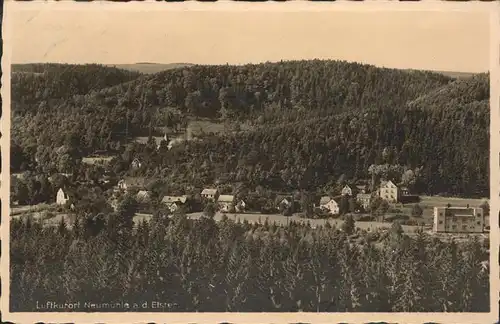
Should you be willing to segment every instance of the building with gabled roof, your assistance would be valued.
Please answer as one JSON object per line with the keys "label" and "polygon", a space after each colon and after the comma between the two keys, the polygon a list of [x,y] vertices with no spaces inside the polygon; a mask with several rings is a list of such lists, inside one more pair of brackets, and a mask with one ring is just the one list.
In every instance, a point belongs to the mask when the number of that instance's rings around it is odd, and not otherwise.
{"label": "building with gabled roof", "polygon": [[137,194],[136,197],[137,201],[142,202],[146,202],[150,201],[151,197],[151,193],[148,191],[144,190],[140,190]]}
{"label": "building with gabled roof", "polygon": [[201,193],[201,195],[203,198],[215,201],[218,199],[219,194],[218,189],[212,188],[205,188]]}
{"label": "building with gabled roof", "polygon": [[324,196],[320,198],[320,200],[319,207],[330,214],[335,215],[339,214],[340,210],[339,211],[339,206],[336,200],[329,196]]}
{"label": "building with gabled roof", "polygon": [[365,211],[370,209],[371,199],[372,198],[371,194],[361,193],[360,193],[356,195],[356,200],[360,206],[362,206]]}
{"label": "building with gabled roof", "polygon": [[166,205],[166,206],[171,212],[175,212],[177,210],[182,206],[186,204],[188,197],[187,195],[183,195],[181,196],[165,196],[163,197],[161,202]]}
{"label": "building with gabled roof", "polygon": [[137,158],[134,158],[134,159],[131,164],[132,168],[137,169],[141,167],[142,166],[142,162]]}
{"label": "building with gabled roof", "polygon": [[62,188],[59,188],[56,195],[56,204],[59,205],[65,205],[69,200],[69,196],[64,191]]}
{"label": "building with gabled roof", "polygon": [[145,178],[141,177],[126,177],[118,182],[118,188],[122,190],[140,190],[144,189],[146,185],[146,181]]}
{"label": "building with gabled roof", "polygon": [[350,186],[349,185],[345,185],[342,190],[341,193],[342,195],[347,196],[352,196],[352,190]]}
{"label": "building with gabled roof", "polygon": [[229,212],[232,208],[234,205],[235,200],[235,196],[233,195],[220,195],[217,200],[217,204],[220,211],[223,212]]}

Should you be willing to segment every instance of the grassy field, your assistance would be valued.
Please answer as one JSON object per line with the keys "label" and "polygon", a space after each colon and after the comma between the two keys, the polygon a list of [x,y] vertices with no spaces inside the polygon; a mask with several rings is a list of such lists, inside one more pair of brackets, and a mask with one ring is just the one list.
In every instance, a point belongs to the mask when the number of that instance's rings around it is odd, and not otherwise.
{"label": "grassy field", "polygon": [[[457,198],[450,197],[430,196],[420,196],[421,201],[418,203],[423,210],[423,218],[415,218],[418,220],[422,220],[428,224],[432,223],[433,219],[433,213],[434,207],[446,207],[448,203],[452,206],[462,206],[464,207],[468,205],[471,207],[479,207],[484,201],[489,199]],[[406,215],[411,216],[411,212],[413,207],[415,203],[405,204],[401,207],[395,205],[395,208],[401,210],[401,212],[392,214],[402,214]]]}
{"label": "grassy field", "polygon": [[[200,137],[204,134],[208,134],[212,133],[217,134],[221,134],[235,131],[234,130],[234,125],[230,125],[218,120],[200,119],[189,121],[188,128],[193,136]],[[159,134],[164,134],[165,130],[165,126],[156,126],[155,131],[157,136],[152,136],[155,140],[158,145],[165,136]],[[175,138],[183,138],[187,134],[183,131],[181,132],[174,131],[173,129],[167,130],[167,134],[171,140]],[[138,136],[134,138],[135,142],[142,144],[146,144],[148,140],[148,136]],[[245,123],[238,124],[240,130],[244,131],[246,130],[250,130],[251,126]]]}
{"label": "grassy field", "polygon": [[53,217],[47,218],[43,218],[46,217],[46,212],[37,211],[36,212],[14,215],[12,217],[12,219],[24,220],[30,217],[34,220],[38,221],[42,221],[44,226],[56,226],[60,223],[62,218],[64,218],[68,227],[71,227],[73,223],[73,215],[66,213],[53,213]]}
{"label": "grassy field", "polygon": [[204,133],[206,134],[211,133],[220,134],[218,133],[223,133],[227,131],[227,128],[225,124],[221,122],[219,122],[208,120],[194,120],[189,122],[188,126],[191,130],[193,135],[198,136]]}
{"label": "grassy field", "polygon": [[19,215],[24,213],[35,212],[43,211],[51,207],[55,206],[55,204],[40,204],[36,205],[31,205],[15,206],[11,206],[10,211],[10,215],[12,216]]}

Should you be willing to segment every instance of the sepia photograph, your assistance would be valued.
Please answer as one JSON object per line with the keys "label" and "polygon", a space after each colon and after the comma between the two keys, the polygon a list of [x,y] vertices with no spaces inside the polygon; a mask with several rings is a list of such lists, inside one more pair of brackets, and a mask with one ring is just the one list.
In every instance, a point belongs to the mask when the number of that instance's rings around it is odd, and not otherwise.
{"label": "sepia photograph", "polygon": [[10,213],[3,220],[3,249],[8,252],[7,272],[7,303],[1,298],[6,321],[11,313],[69,313],[68,321],[82,313],[376,313],[364,318],[375,320],[380,313],[490,313],[497,300],[490,302],[490,59],[491,5],[477,10],[380,10],[308,10],[243,10],[241,4],[218,10],[117,10],[122,6],[82,5],[41,6],[34,4],[7,5],[5,20],[8,27],[10,98],[4,111],[10,111],[10,175],[1,179],[11,191],[2,197]]}

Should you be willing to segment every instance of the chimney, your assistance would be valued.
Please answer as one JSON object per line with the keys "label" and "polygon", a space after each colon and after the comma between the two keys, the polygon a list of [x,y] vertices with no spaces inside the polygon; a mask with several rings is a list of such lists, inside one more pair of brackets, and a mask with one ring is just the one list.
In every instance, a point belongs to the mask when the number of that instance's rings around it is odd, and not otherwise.
{"label": "chimney", "polygon": [[469,204],[468,203],[466,207],[469,208]]}

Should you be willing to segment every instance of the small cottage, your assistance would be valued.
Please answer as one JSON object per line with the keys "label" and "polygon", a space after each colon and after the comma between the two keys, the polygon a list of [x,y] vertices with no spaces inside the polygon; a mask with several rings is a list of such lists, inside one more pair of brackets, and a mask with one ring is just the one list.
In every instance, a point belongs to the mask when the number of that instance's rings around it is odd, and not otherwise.
{"label": "small cottage", "polygon": [[146,182],[144,178],[140,177],[128,177],[123,179],[118,182],[118,188],[122,190],[141,190],[145,188]]}
{"label": "small cottage", "polygon": [[174,212],[178,210],[178,209],[186,204],[187,200],[187,195],[182,195],[184,196],[164,196],[161,202],[165,205],[170,212]]}
{"label": "small cottage", "polygon": [[210,200],[215,201],[218,199],[219,193],[217,189],[211,188],[206,188],[201,192],[201,196],[206,199]]}
{"label": "small cottage", "polygon": [[278,207],[284,208],[288,208],[292,207],[293,203],[293,199],[290,197],[285,197],[281,199],[278,204]]}
{"label": "small cottage", "polygon": [[135,158],[132,162],[131,164],[132,168],[137,169],[141,167],[142,165],[141,161],[137,158]]}
{"label": "small cottage", "polygon": [[242,212],[244,212],[246,208],[246,203],[242,200],[238,200],[236,204],[235,205],[235,211],[239,213]]}
{"label": "small cottage", "polygon": [[320,205],[319,207],[330,214],[335,215],[339,214],[339,207],[337,202],[332,198],[328,196],[323,196],[325,197],[321,197],[320,201]]}
{"label": "small cottage", "polygon": [[341,192],[341,194],[344,196],[352,196],[352,190],[350,186],[349,185],[345,185]]}
{"label": "small cottage", "polygon": [[356,185],[356,189],[358,193],[362,194],[366,194],[367,192],[366,185]]}
{"label": "small cottage", "polygon": [[136,197],[137,201],[140,202],[149,202],[151,198],[151,195],[149,191],[144,190],[140,190],[137,194]]}
{"label": "small cottage", "polygon": [[410,195],[409,189],[407,187],[403,186],[401,187],[400,188],[400,194],[404,196]]}
{"label": "small cottage", "polygon": [[235,199],[234,195],[220,195],[218,198],[217,203],[218,207],[221,212],[227,212],[231,211],[232,208],[235,201]]}
{"label": "small cottage", "polygon": [[364,193],[360,193],[356,195],[356,200],[360,206],[362,206],[364,210],[368,210],[370,208],[371,200],[371,195],[369,194]]}

